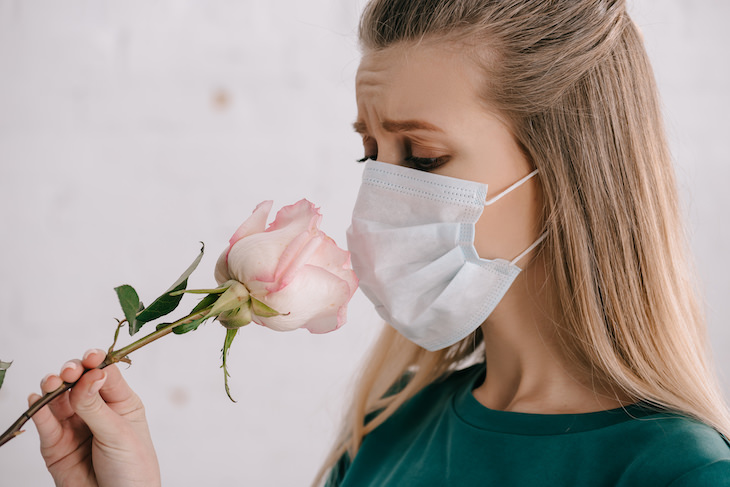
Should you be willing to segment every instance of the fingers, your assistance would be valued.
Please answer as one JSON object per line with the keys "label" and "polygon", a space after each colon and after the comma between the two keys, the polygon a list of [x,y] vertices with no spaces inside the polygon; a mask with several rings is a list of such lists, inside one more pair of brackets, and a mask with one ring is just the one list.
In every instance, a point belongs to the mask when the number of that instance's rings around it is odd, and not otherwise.
{"label": "fingers", "polygon": [[84,371],[81,361],[77,359],[74,359],[67,362],[62,366],[59,376],[64,382],[73,382],[77,381]]}
{"label": "fingers", "polygon": [[50,374],[41,381],[41,389],[45,394],[56,390],[63,382],[76,383],[72,389],[56,398],[49,404],[50,408],[44,408],[37,419],[37,424],[42,436],[48,438],[60,432],[62,421],[76,414],[88,425],[95,435],[113,435],[121,419],[120,415],[140,411],[143,418],[143,407],[138,397],[128,385],[115,365],[111,365],[103,369],[96,369],[106,357],[106,351],[93,349],[86,352],[81,360],[70,360],[63,365],[58,375]]}
{"label": "fingers", "polygon": [[81,360],[75,359],[69,361],[64,364],[59,375],[64,382],[76,382],[86,369],[92,369],[98,367],[106,357],[106,352],[99,349],[91,349],[86,351]]}
{"label": "fingers", "polygon": [[98,349],[90,349],[84,355],[82,360],[74,359],[70,360],[63,365],[58,375],[50,374],[45,377],[41,382],[41,388],[44,393],[51,392],[60,386],[62,382],[72,383],[77,381],[86,370],[95,368],[102,363],[106,356],[106,352]]}
{"label": "fingers", "polygon": [[[68,400],[68,394],[64,393],[59,396],[49,403],[50,411],[60,422],[68,418],[74,414]],[[56,375],[50,374],[41,381],[41,389],[43,393],[51,393],[64,383],[61,378]]]}
{"label": "fingers", "polygon": [[98,440],[108,444],[113,443],[120,430],[123,426],[121,417],[108,406],[99,393],[102,387],[106,382],[110,374],[105,370],[95,369],[84,374],[70,392],[69,399],[71,406],[75,412],[87,425]]}
{"label": "fingers", "polygon": [[[38,431],[42,448],[48,447],[57,443],[62,436],[62,428],[60,423],[48,407],[44,407],[37,411],[31,418],[35,425]],[[28,398],[29,407],[41,397],[36,394],[31,394]]]}
{"label": "fingers", "polygon": [[40,384],[41,390],[44,394],[51,392],[58,388],[63,382],[58,375],[52,374],[48,374],[42,379]]}
{"label": "fingers", "polygon": [[[95,368],[103,361],[106,356],[106,352],[98,349],[91,349],[85,353],[82,360],[74,359],[67,362],[62,366],[58,375],[52,374],[48,374],[41,382],[41,389],[44,394],[52,392],[61,386],[63,382],[72,383],[76,382],[87,369]],[[72,416],[74,412],[69,402],[68,394],[64,393],[55,399],[49,404],[51,412],[58,420],[62,421]]]}
{"label": "fingers", "polygon": [[102,350],[98,349],[91,349],[86,351],[82,359],[81,363],[86,369],[90,369],[95,368],[101,364],[106,357],[106,352]]}
{"label": "fingers", "polygon": [[126,411],[118,409],[116,406],[120,406],[126,409],[138,409],[142,406],[139,398],[124,379],[119,369],[116,365],[111,365],[104,369],[107,375],[106,381],[100,389],[101,396],[104,400],[115,408],[119,414],[124,414]]}

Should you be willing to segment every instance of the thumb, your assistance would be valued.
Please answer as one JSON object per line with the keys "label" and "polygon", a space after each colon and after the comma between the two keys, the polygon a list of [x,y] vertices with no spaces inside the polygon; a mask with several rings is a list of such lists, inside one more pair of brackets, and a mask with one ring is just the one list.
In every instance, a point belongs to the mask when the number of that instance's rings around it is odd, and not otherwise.
{"label": "thumb", "polygon": [[73,410],[87,425],[95,437],[106,443],[111,443],[120,434],[121,419],[118,414],[111,410],[99,393],[107,378],[105,370],[93,369],[84,374],[70,392],[69,401]]}

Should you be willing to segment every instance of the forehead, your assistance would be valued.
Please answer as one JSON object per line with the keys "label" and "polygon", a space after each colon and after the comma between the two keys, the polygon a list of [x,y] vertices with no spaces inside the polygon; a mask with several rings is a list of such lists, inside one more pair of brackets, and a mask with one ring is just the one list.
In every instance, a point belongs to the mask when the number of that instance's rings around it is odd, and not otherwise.
{"label": "forehead", "polygon": [[474,62],[454,45],[419,44],[417,45],[400,45],[377,51],[366,51],[361,60],[356,79],[356,90],[359,110],[372,109],[389,112],[385,115],[392,117],[428,115],[432,112],[449,108],[453,109],[480,108],[481,103],[480,82],[483,76]]}

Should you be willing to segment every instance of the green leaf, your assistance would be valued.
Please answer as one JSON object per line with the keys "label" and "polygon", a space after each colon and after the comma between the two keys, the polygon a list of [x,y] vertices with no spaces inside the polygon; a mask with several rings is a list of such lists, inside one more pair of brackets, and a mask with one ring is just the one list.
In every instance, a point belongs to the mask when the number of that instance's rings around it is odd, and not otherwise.
{"label": "green leaf", "polygon": [[[204,317],[184,324],[176,325],[172,330],[173,333],[178,335],[193,331],[198,328],[198,326],[204,322],[208,318]],[[161,323],[156,326],[156,330],[159,330],[171,324],[172,323]]]}
{"label": "green leaf", "polygon": [[[137,322],[139,325],[138,329],[140,328],[146,323],[162,317],[168,314],[177,308],[182,298],[182,295],[171,296],[167,291],[166,293],[156,298],[151,305],[141,311],[136,317]],[[187,284],[187,279],[178,285],[184,288]]]}
{"label": "green leaf", "polygon": [[177,335],[185,334],[196,329],[208,318],[204,317],[192,321],[188,323],[179,325],[173,328],[173,333]]}
{"label": "green leaf", "polygon": [[118,298],[124,314],[129,326],[130,335],[133,335],[138,329],[136,321],[136,317],[141,305],[138,295],[134,288],[128,285],[123,285],[115,288]]}
{"label": "green leaf", "polygon": [[11,366],[12,362],[6,362],[0,361],[0,387],[1,389],[5,376],[6,370]]}
{"label": "green leaf", "polygon": [[[205,316],[186,324],[178,326],[173,329],[173,333],[179,335],[187,333],[196,330],[199,326],[201,324],[209,318],[209,316]],[[194,313],[205,309],[211,307],[220,296],[219,294],[210,294],[203,298],[193,309],[191,313]]]}
{"label": "green leaf", "polygon": [[[167,291],[160,296],[150,305],[139,313],[136,317],[136,325],[133,332],[130,327],[130,334],[134,334],[146,323],[164,316],[176,309],[180,302],[183,295],[177,292],[186,289],[188,278],[197,267],[203,257],[204,251],[204,243],[199,254],[193,262],[177,280],[172,285]],[[175,295],[170,294],[175,292]]]}
{"label": "green leaf", "polygon": [[262,302],[252,297],[251,298],[251,304],[253,313],[258,316],[263,317],[270,317],[279,316],[281,313],[273,309]]}
{"label": "green leaf", "polygon": [[[188,323],[179,325],[173,328],[173,333],[179,335],[187,333],[195,330],[210,317],[206,315],[198,319],[192,321]],[[202,299],[193,309],[190,314],[193,314],[199,311],[202,311],[212,306],[212,305],[220,296],[216,294],[211,294]],[[171,323],[161,323],[156,326],[157,330],[169,325]]]}
{"label": "green leaf", "polygon": [[192,313],[196,312],[201,311],[206,308],[212,306],[217,300],[221,296],[218,294],[210,294],[205,297],[193,308]]}
{"label": "green leaf", "polygon": [[231,396],[229,387],[228,383],[228,379],[230,376],[227,369],[227,356],[231,345],[239,329],[227,329],[227,331],[222,352],[222,366],[224,373],[224,381],[225,389],[226,393],[231,401],[235,403],[236,402]]}
{"label": "green leaf", "polygon": [[[178,335],[183,334],[196,329],[201,324],[207,319],[205,318],[199,318],[201,319],[194,320],[188,323],[182,324],[175,326],[172,330],[173,333]],[[156,330],[158,330],[171,324],[172,323],[161,323],[156,326]]]}

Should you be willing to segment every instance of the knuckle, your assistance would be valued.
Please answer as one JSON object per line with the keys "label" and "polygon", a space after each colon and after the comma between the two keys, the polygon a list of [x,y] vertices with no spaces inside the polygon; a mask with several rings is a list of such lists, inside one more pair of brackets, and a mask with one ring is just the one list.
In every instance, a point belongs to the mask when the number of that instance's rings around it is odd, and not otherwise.
{"label": "knuckle", "polygon": [[73,409],[78,413],[85,414],[92,414],[100,412],[103,407],[104,403],[98,395],[94,395],[81,398],[77,398],[77,400],[72,402]]}

